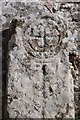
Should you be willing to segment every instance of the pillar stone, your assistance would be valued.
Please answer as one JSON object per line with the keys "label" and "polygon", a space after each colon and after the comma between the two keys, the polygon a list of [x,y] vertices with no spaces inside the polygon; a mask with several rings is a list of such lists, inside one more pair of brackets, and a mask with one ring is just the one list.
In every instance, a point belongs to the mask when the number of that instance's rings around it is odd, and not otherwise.
{"label": "pillar stone", "polygon": [[[75,60],[76,56],[78,56],[78,52],[77,48],[78,42],[78,4],[76,3],[61,2],[47,1],[49,2],[36,1],[32,2],[13,2],[3,3],[3,10],[2,15],[4,19],[4,21],[6,17],[7,25],[5,21],[4,28],[9,27],[9,31],[12,35],[8,41],[8,54],[7,58],[8,66],[7,64],[8,69],[7,76],[7,105],[6,110],[9,118],[55,118],[55,119],[59,118],[63,119],[64,118],[69,118],[74,119],[75,117],[74,91],[74,85],[76,80],[78,80],[78,79],[75,74],[78,74],[78,67]],[[11,31],[14,26],[10,27],[12,24],[11,20],[17,20],[16,26],[15,28],[15,32]]]}

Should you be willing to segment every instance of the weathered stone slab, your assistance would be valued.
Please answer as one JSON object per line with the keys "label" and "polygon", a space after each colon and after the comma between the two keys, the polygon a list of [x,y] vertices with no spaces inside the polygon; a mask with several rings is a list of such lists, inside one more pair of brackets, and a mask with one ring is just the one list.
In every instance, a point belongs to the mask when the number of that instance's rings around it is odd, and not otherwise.
{"label": "weathered stone slab", "polygon": [[[53,7],[47,4],[38,2],[30,2],[25,4],[20,2],[14,3],[12,1],[12,5],[11,3],[7,3],[3,4],[4,9],[2,14],[6,19],[8,23],[13,19],[17,19],[18,21],[16,28],[16,32],[11,38],[9,42],[9,51],[8,55],[9,59],[8,58],[9,63],[8,76],[8,94],[7,92],[8,98],[7,111],[9,115],[10,118],[74,118],[75,116],[74,103],[74,80],[77,79],[75,74],[74,71],[76,71],[77,67],[72,60],[73,57],[71,53],[78,54],[77,48],[78,36],[78,4],[71,3],[63,3],[65,4],[57,3],[52,2],[54,3]],[[8,25],[4,24],[4,27]]]}

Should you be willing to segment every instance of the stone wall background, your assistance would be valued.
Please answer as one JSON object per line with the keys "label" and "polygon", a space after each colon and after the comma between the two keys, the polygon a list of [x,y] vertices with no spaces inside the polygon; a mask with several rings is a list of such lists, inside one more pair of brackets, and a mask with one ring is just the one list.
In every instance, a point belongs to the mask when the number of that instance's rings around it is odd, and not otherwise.
{"label": "stone wall background", "polygon": [[[62,34],[62,39],[61,37],[62,42],[60,47],[58,47],[58,49],[56,53],[53,50],[54,54],[54,55],[61,50],[59,49],[64,49],[66,56],[70,73],[71,75],[72,73],[72,78],[74,81],[75,99],[75,107],[76,113],[77,115],[80,111],[79,104],[80,106],[79,99],[80,94],[79,73],[79,63],[80,59],[78,55],[79,55],[79,19],[80,21],[79,14],[79,3],[75,3],[77,2],[77,0],[74,4],[73,1],[69,1],[65,3],[65,0],[63,3],[60,1],[55,1],[57,2],[52,1],[48,3],[50,4],[46,4],[45,1],[41,2],[41,5],[39,2],[37,6],[38,6],[37,11],[39,8],[42,14],[43,12],[43,17],[47,16],[51,17],[51,19],[56,19],[53,21],[57,21],[57,19],[60,19],[61,25],[60,23],[59,29],[62,29],[58,31],[65,32],[60,34]],[[9,97],[8,99],[10,103],[11,101],[9,100],[13,99],[13,102],[15,98],[16,99],[14,95],[11,93],[9,92],[13,92],[13,87],[15,83],[15,80],[13,83],[12,78],[12,74],[16,72],[14,72],[16,68],[14,67],[18,65],[12,66],[12,65],[16,64],[13,62],[17,60],[18,59],[20,60],[18,61],[25,64],[19,69],[23,70],[19,73],[23,72],[25,68],[26,61],[23,62],[22,55],[25,59],[25,51],[27,44],[27,43],[24,44],[22,40],[22,37],[25,37],[24,40],[25,42],[26,37],[22,34],[25,32],[25,36],[27,34],[26,32],[30,32],[31,31],[26,31],[27,17],[25,16],[29,16],[29,18],[29,21],[27,22],[33,22],[31,21],[36,19],[35,18],[34,14],[32,15],[30,17],[29,15],[31,14],[29,13],[26,14],[26,9],[28,9],[26,3],[25,4],[20,2],[16,3],[17,2],[7,2],[3,1],[5,2],[1,5],[3,9],[2,8],[1,20],[2,30],[10,29],[10,24],[12,20],[14,18],[18,20],[18,23],[16,29],[17,34],[13,35],[12,36],[9,42],[9,56],[11,60],[9,67],[9,71],[8,75],[10,75],[8,79],[8,91],[10,99]],[[10,108],[16,104],[12,102],[14,104],[11,106],[10,107],[8,103],[8,108],[9,116],[11,116],[11,118],[14,114],[15,110],[16,109]],[[19,51],[16,54],[17,48],[21,48],[21,51]],[[27,62],[29,62],[28,60],[33,59],[33,57],[29,57],[27,60]],[[34,5],[33,8],[35,14],[36,12],[35,8],[36,8]],[[15,114],[15,117],[20,111],[18,110]],[[25,88],[24,83],[22,83],[22,84]],[[37,17],[39,13],[37,13],[36,16]],[[15,79],[19,77],[18,75]],[[16,93],[14,93],[17,95],[20,95]],[[63,109],[63,114],[65,110]],[[49,92],[46,89],[47,93]],[[72,2],[72,3],[68,3],[68,2]],[[34,25],[33,23],[33,27],[34,29]],[[41,45],[43,44],[45,43],[41,43]],[[48,57],[50,57],[49,55],[48,53]],[[57,15],[59,18],[56,17]],[[56,43],[53,44],[57,45]],[[31,74],[31,70],[30,73],[28,74]],[[42,6],[43,4],[43,7],[40,7]],[[46,11],[47,15],[45,13]],[[62,30],[65,29],[65,31]],[[36,30],[35,33],[37,33]],[[60,57],[56,56],[58,57],[56,59]],[[29,64],[26,65],[29,66]],[[43,77],[41,74],[40,78],[41,76]],[[64,75],[60,76],[63,77],[63,76]],[[39,116],[40,115],[36,116],[39,117]],[[18,36],[19,38],[16,37]],[[34,40],[33,43],[34,45]],[[22,54],[20,53],[23,52]],[[67,53],[69,52],[70,54]],[[69,59],[70,61],[67,60]],[[40,70],[41,72],[41,67]],[[12,73],[9,72],[11,71]],[[11,109],[12,109],[12,113],[11,110]],[[25,109],[24,112],[25,114]],[[64,20],[64,24],[63,22]],[[67,27],[67,31],[66,29]],[[17,55],[17,59],[16,57]],[[48,69],[47,67],[46,69]],[[42,74],[42,72],[40,73]],[[50,74],[52,74],[51,72]],[[30,82],[29,84],[31,84]],[[20,89],[22,89],[21,87]],[[17,103],[16,105],[18,105]],[[61,116],[60,114],[59,116]],[[55,18],[54,17],[55,15]],[[36,26],[36,23],[35,24]],[[31,75],[30,76],[31,78]],[[24,92],[24,89],[23,90]],[[21,98],[21,95],[20,96]],[[23,109],[22,110],[23,112]]]}

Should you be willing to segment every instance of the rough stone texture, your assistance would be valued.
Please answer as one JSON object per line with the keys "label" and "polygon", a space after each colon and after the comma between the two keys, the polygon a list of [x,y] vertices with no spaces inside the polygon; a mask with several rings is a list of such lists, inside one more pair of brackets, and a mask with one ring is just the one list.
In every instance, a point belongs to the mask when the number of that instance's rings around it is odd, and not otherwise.
{"label": "rough stone texture", "polygon": [[2,53],[1,55],[2,51],[2,37],[0,33],[0,120],[2,117],[2,68],[1,70],[2,66]]}
{"label": "rough stone texture", "polygon": [[10,23],[13,18],[18,20],[18,21],[16,29],[16,34],[12,35],[11,39],[9,41],[9,48],[8,59],[9,63],[8,78],[8,91],[7,96],[8,94],[7,103],[8,101],[7,107],[7,111],[9,115],[10,118],[46,118],[74,118],[75,116],[74,104],[76,109],[78,109],[78,105],[74,103],[74,88],[79,90],[78,77],[79,72],[78,70],[79,60],[78,51],[77,49],[78,47],[79,20],[79,7],[77,3],[61,3],[52,2],[48,1],[46,4],[45,1],[41,2],[40,1],[38,2],[21,2],[16,2],[18,3],[12,2],[4,2],[3,6],[2,14],[2,18],[3,30],[7,28],[9,28]]}

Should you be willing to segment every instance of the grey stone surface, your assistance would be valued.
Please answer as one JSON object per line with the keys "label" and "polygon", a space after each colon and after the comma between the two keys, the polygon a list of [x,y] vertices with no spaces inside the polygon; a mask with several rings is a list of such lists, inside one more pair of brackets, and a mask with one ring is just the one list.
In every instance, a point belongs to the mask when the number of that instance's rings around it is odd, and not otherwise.
{"label": "grey stone surface", "polygon": [[78,2],[79,4],[80,0],[55,0],[53,1],[60,2],[71,3],[77,3]]}
{"label": "grey stone surface", "polygon": [[0,120],[2,117],[2,35],[0,35]]}
{"label": "grey stone surface", "polygon": [[76,59],[78,58],[78,52],[77,48],[78,44],[78,38],[79,30],[78,26],[79,20],[79,7],[77,3],[66,3],[62,4],[62,2],[58,1],[54,2],[46,1],[48,2],[42,1],[38,1],[36,2],[27,2],[23,3],[19,2],[15,3],[15,2],[6,2],[1,6],[5,9],[2,10],[2,16],[3,20],[1,24],[3,24],[3,29],[5,29],[10,26],[9,25],[10,21],[14,18],[18,20],[18,23],[16,29],[16,34],[12,36],[9,42],[9,58],[8,85],[8,99],[7,112],[9,113],[9,117],[12,118],[28,118],[26,117],[33,118],[73,118],[75,117],[74,98],[74,87],[78,87],[77,82],[78,84],[78,73],[79,75],[78,67],[76,63]]}

